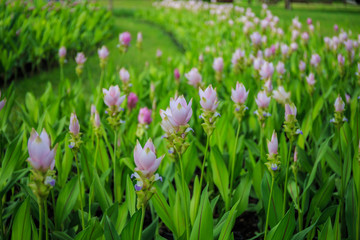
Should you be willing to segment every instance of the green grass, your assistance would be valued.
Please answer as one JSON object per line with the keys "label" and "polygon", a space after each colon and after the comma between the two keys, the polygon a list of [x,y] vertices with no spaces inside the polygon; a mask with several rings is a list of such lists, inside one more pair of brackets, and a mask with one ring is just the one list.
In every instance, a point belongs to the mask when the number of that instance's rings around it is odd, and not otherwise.
{"label": "green grass", "polygon": [[[154,62],[156,51],[159,47],[163,52],[164,59],[168,56],[173,56],[181,53],[181,51],[176,45],[169,35],[160,28],[151,24],[133,18],[123,17],[116,17],[115,19],[116,31],[111,40],[104,42],[110,52],[110,57],[109,62],[113,62],[118,69],[124,66],[125,68],[132,67],[136,73],[142,72],[146,62]],[[48,80],[56,88],[58,82],[60,78],[60,68],[55,68],[49,71],[45,71],[28,78],[17,80],[15,89],[19,97],[18,100],[22,101],[26,92],[31,91],[36,97],[41,96],[46,87]],[[91,56],[88,56],[91,53],[86,53],[88,60],[85,64],[84,77],[84,81],[83,79],[85,93],[90,93],[89,83],[90,79],[96,83],[100,76],[99,59],[98,61],[97,51],[93,51]],[[118,43],[118,34],[124,31],[129,31],[132,36],[132,45],[129,50],[125,55],[121,55],[116,47]],[[72,81],[76,80],[77,78],[75,71],[76,64],[73,59],[68,59],[69,61],[65,64],[64,71],[64,75]],[[136,36],[138,31],[141,31],[143,35],[143,50],[140,52],[136,47]],[[87,78],[86,73],[89,73],[91,77]]]}

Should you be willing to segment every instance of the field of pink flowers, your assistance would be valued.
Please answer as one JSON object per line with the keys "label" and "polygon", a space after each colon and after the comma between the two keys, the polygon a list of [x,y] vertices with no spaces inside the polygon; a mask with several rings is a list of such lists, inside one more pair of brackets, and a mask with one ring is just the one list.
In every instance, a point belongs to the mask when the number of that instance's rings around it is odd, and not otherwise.
{"label": "field of pink flowers", "polygon": [[[141,74],[109,60],[109,54],[120,55],[126,60],[128,48],[136,48],[141,55],[146,37],[140,32],[134,37],[128,32],[119,33],[118,49],[111,51],[104,45],[97,49],[99,76],[84,75],[88,59],[80,49],[75,56],[77,80],[71,80],[62,72],[69,56],[69,49],[65,41],[52,58],[60,65],[59,85],[56,92],[50,84],[40,98],[28,93],[23,104],[18,103],[13,91],[14,83],[0,93],[0,239],[121,239],[125,240],[170,239],[284,239],[288,240],[315,239],[360,239],[360,35],[334,25],[333,36],[319,35],[320,26],[310,19],[301,23],[296,16],[288,27],[264,5],[260,15],[256,15],[249,9],[227,4],[165,1],[155,3],[153,8],[139,12],[139,18],[158,24],[169,32],[185,49],[185,54],[177,56],[164,56],[160,47],[156,53],[156,61],[147,63]],[[88,97],[82,93],[86,80],[92,93]]]}

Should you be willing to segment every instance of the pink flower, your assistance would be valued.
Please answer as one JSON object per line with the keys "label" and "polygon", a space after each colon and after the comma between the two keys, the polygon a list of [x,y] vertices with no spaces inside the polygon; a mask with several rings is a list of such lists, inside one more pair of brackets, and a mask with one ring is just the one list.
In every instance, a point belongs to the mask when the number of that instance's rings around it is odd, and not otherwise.
{"label": "pink flower", "polygon": [[298,44],[296,42],[292,42],[290,45],[290,47],[293,52],[296,51],[297,51],[298,47]]}
{"label": "pink flower", "polygon": [[334,102],[335,111],[338,112],[343,112],[345,108],[345,104],[340,96],[340,94],[336,99],[335,104]]}
{"label": "pink flower", "polygon": [[191,117],[193,112],[191,107],[192,103],[192,98],[189,103],[188,105],[183,95],[174,99],[172,97],[170,100],[170,108],[172,117],[176,126],[187,125]]}
{"label": "pink flower", "polygon": [[335,24],[334,27],[334,31],[337,32],[338,30],[339,29],[337,24]]}
{"label": "pink flower", "polygon": [[317,54],[313,54],[311,57],[310,63],[315,67],[317,67],[319,64],[321,60],[320,56]]}
{"label": "pink flower", "polygon": [[67,51],[65,47],[63,45],[59,50],[59,57],[61,58],[65,58],[66,56]]}
{"label": "pink flower", "polygon": [[170,134],[174,133],[177,129],[176,123],[174,122],[170,108],[165,109],[167,110],[160,110],[160,115],[162,119],[161,126],[163,130],[167,133],[171,133]]}
{"label": "pink flower", "polygon": [[339,53],[337,57],[338,62],[340,65],[344,65],[345,61],[345,57],[341,54]]}
{"label": "pink flower", "polygon": [[217,57],[219,58],[215,58],[213,64],[213,69],[217,72],[222,72],[224,65],[223,58],[221,57]]}
{"label": "pink flower", "polygon": [[280,103],[285,104],[290,98],[290,92],[286,92],[283,86],[279,86],[277,90],[273,91],[273,98]]}
{"label": "pink flower", "polygon": [[306,43],[309,39],[309,34],[307,32],[303,32],[301,36],[301,37]]}
{"label": "pink flower", "polygon": [[159,58],[162,56],[162,51],[159,49],[157,49],[156,53],[156,57]]}
{"label": "pink flower", "polygon": [[352,97],[348,94],[345,94],[346,101],[349,105],[351,98]]}
{"label": "pink flower", "polygon": [[305,62],[301,60],[299,63],[299,69],[301,72],[305,71],[306,66]]}
{"label": "pink flower", "polygon": [[280,63],[279,61],[276,67],[276,71],[280,74],[283,75],[284,74],[286,70],[285,71],[285,66],[283,62],[280,61]]}
{"label": "pink flower", "polygon": [[311,18],[307,18],[307,24],[310,25],[312,24],[312,19]]}
{"label": "pink flower", "polygon": [[77,136],[80,132],[80,127],[79,122],[77,118],[75,111],[74,113],[71,113],[69,129],[70,133],[71,133],[75,136]]}
{"label": "pink flower", "polygon": [[57,144],[51,151],[50,146],[51,146],[50,142],[50,139],[45,129],[44,128],[40,135],[34,130],[36,129],[32,129],[31,135],[28,141],[28,147],[29,157],[27,160],[31,165],[34,169],[39,170],[45,172],[50,169],[53,170],[55,163],[55,159],[54,159],[57,147]]}
{"label": "pink flower", "polygon": [[246,91],[245,86],[241,83],[237,82],[236,85],[236,89],[231,89],[232,95],[231,94],[231,99],[232,99],[234,103],[244,104],[248,96],[249,92],[250,91]]}
{"label": "pink flower", "polygon": [[130,92],[128,96],[127,105],[127,106],[130,111],[134,108],[135,108],[138,101],[138,98],[136,94],[132,92]]}
{"label": "pink flower", "polygon": [[190,72],[186,73],[185,76],[188,80],[188,84],[189,84],[195,87],[198,87],[202,81],[202,77],[198,71],[198,69],[196,68],[192,68]]}
{"label": "pink flower", "polygon": [[129,46],[131,39],[131,34],[128,32],[124,32],[120,34],[119,37],[119,41],[122,45]]}
{"label": "pink flower", "polygon": [[130,79],[130,75],[128,71],[124,68],[121,68],[119,72],[119,76],[121,81],[124,83],[128,83]]}
{"label": "pink flower", "polygon": [[263,80],[266,80],[271,78],[274,72],[274,70],[273,63],[270,63],[265,61],[261,67],[260,71],[260,75]]}
{"label": "pink flower", "polygon": [[245,57],[245,52],[242,50],[241,49],[237,49],[233,54],[232,56],[232,60],[231,61],[233,66],[236,66],[239,62],[241,59]]}
{"label": "pink flower", "polygon": [[178,68],[174,69],[174,76],[176,80],[179,80],[180,78],[180,73]]}
{"label": "pink flower", "polygon": [[121,97],[120,96],[120,90],[118,85],[114,86],[110,86],[109,90],[103,88],[104,97],[104,101],[107,106],[110,107],[115,106],[119,107],[121,105],[125,98],[125,95]]}
{"label": "pink flower", "polygon": [[286,104],[285,107],[285,120],[288,121],[289,121],[289,116],[292,115],[292,116],[296,117],[297,113],[297,109],[295,105],[293,103],[292,105]]}
{"label": "pink flower", "polygon": [[[0,100],[0,112],[4,107],[5,105],[7,100],[6,99],[5,97],[1,102]],[[1,90],[0,92],[0,99],[1,97]]]}
{"label": "pink flower", "polygon": [[283,56],[287,56],[289,51],[289,49],[288,45],[284,44],[281,44],[280,49]]}
{"label": "pink flower", "polygon": [[298,160],[298,156],[297,147],[295,147],[294,156],[294,162],[296,163]]}
{"label": "pink flower", "polygon": [[313,26],[312,24],[308,26],[310,32],[314,32],[314,24]]}
{"label": "pink flower", "polygon": [[266,81],[264,85],[264,87],[267,93],[270,94],[271,94],[271,93],[273,90],[272,80],[270,79]]}
{"label": "pink flower", "polygon": [[137,42],[142,42],[143,40],[142,32],[138,32],[137,35]]}
{"label": "pink flower", "polygon": [[105,59],[109,56],[109,52],[107,48],[104,46],[103,46],[99,49],[98,50],[98,54],[99,58],[104,60]]}
{"label": "pink flower", "polygon": [[216,87],[214,90],[211,84],[210,86],[207,87],[205,91],[203,91],[200,87],[199,91],[200,99],[200,104],[204,110],[209,111],[215,111],[218,106],[218,100],[216,91]]}
{"label": "pink flower", "polygon": [[154,144],[153,144],[151,139],[149,139],[144,146],[144,148],[143,149],[138,140],[134,150],[134,158],[135,164],[136,166],[135,171],[140,171],[145,175],[152,175],[158,168],[161,162],[165,155],[162,156],[158,158],[156,158],[156,154]]}
{"label": "pink flower", "polygon": [[311,72],[307,78],[306,76],[306,80],[309,85],[312,86],[314,85],[316,81],[315,80],[314,74],[312,73]]}
{"label": "pink flower", "polygon": [[96,111],[96,107],[93,103],[91,106],[91,115],[95,114]]}
{"label": "pink flower", "polygon": [[250,38],[252,43],[254,46],[258,46],[261,45],[262,40],[262,36],[259,34],[261,33],[255,32],[252,34],[251,34]]}
{"label": "pink flower", "polygon": [[98,112],[96,111],[95,110],[94,117],[94,123],[96,128],[99,128],[101,123],[100,121],[100,117]]}
{"label": "pink flower", "polygon": [[141,124],[147,124],[147,125],[151,123],[152,121],[152,116],[151,118],[152,112],[152,110],[151,110],[146,107],[142,108],[141,108],[138,115],[138,122]]}
{"label": "pink flower", "polygon": [[259,70],[261,67],[264,61],[262,58],[256,57],[258,58],[255,58],[253,62],[253,66],[255,70]]}
{"label": "pink flower", "polygon": [[75,60],[78,65],[82,65],[86,62],[87,58],[86,60],[84,53],[80,52],[78,53],[77,54]]}
{"label": "pink flower", "polygon": [[268,151],[270,156],[273,156],[278,154],[278,142],[277,135],[274,129],[271,140],[270,142],[268,139],[267,143]]}
{"label": "pink flower", "polygon": [[257,94],[257,98],[255,99],[256,103],[257,104],[259,108],[267,108],[269,105],[271,98],[272,97],[268,97],[266,92],[265,91],[261,91]]}
{"label": "pink flower", "polygon": [[353,48],[353,41],[349,39],[350,40],[346,40],[344,43],[345,47],[348,52],[351,52]]}

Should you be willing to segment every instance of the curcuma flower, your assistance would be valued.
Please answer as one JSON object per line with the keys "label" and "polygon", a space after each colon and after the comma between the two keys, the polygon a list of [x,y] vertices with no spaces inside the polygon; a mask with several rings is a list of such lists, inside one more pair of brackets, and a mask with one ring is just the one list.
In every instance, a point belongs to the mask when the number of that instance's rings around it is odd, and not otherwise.
{"label": "curcuma flower", "polygon": [[231,99],[233,100],[235,107],[235,112],[234,110],[235,117],[239,120],[237,121],[241,121],[244,115],[247,108],[244,103],[247,99],[249,92],[250,91],[246,91],[245,86],[241,83],[237,82],[236,87],[236,89],[232,89],[231,92],[232,92]]}
{"label": "curcuma flower", "polygon": [[137,40],[136,44],[137,48],[141,50],[142,49],[142,45],[143,39],[142,32],[138,32],[137,35]]}
{"label": "curcuma flower", "polygon": [[274,68],[273,63],[270,63],[265,61],[261,67],[259,74],[260,74],[261,78],[262,79],[266,81],[267,80],[271,79],[272,76],[274,72]]}
{"label": "curcuma flower", "polygon": [[202,82],[202,77],[197,68],[192,68],[190,72],[186,73],[185,76],[188,80],[188,84],[194,86],[196,88],[200,86]]}
{"label": "curcuma flower", "polygon": [[334,106],[335,109],[334,118],[329,121],[333,123],[338,127],[341,127],[346,120],[347,122],[347,118],[344,116],[345,104],[340,95],[339,94],[335,101]]}
{"label": "curcuma flower", "polygon": [[202,114],[199,116],[205,121],[202,124],[204,130],[207,134],[209,136],[211,135],[215,127],[215,123],[217,119],[220,115],[216,110],[219,104],[217,96],[216,89],[217,88],[213,89],[212,85],[211,85],[207,87],[205,91],[203,91],[200,87],[199,91],[200,99],[200,104],[202,108]]}
{"label": "curcuma flower", "polygon": [[159,174],[154,174],[158,168],[161,162],[165,155],[163,155],[157,159],[154,145],[151,139],[149,139],[144,146],[143,149],[141,145],[138,140],[134,152],[134,159],[136,167],[135,172],[131,176],[132,179],[134,176],[137,181],[135,187],[138,198],[137,203],[137,207],[140,208],[145,206],[157,189],[152,185],[158,180],[162,181],[162,177],[159,176]]}
{"label": "curcuma flower", "polygon": [[122,83],[122,87],[126,95],[129,93],[129,88],[131,87],[130,80],[130,75],[128,71],[124,68],[121,68],[119,72],[119,77],[123,84]]}
{"label": "curcuma flower", "polygon": [[131,38],[131,34],[128,32],[124,32],[119,35],[119,42],[118,49],[119,47],[120,52],[125,53],[127,51],[130,44]]}
{"label": "curcuma flower", "polygon": [[33,128],[28,143],[28,147],[29,157],[27,161],[29,162],[33,169],[31,173],[29,186],[37,198],[40,205],[47,197],[50,191],[55,184],[55,171],[53,171],[55,163],[55,157],[57,146],[57,144],[51,151],[50,147],[51,147],[50,139],[45,129],[44,128],[40,135]]}
{"label": "curcuma flower", "polygon": [[71,137],[70,142],[69,148],[70,148],[76,151],[77,150],[79,149],[81,142],[81,138],[80,127],[79,122],[77,118],[76,113],[72,113],[70,119],[69,129]]}
{"label": "curcuma flower", "polygon": [[28,141],[28,147],[29,157],[27,161],[28,161],[35,170],[39,170],[40,171],[45,172],[49,170],[53,170],[55,163],[55,159],[54,159],[57,147],[57,144],[51,151],[50,146],[50,139],[45,129],[44,128],[40,135],[34,130],[36,129],[32,129],[31,135]]}
{"label": "curcuma flower", "polygon": [[87,60],[84,54],[85,53],[80,52],[78,53],[77,54],[75,58],[76,64],[77,62],[76,72],[79,77],[80,77],[83,71],[84,64],[86,61]]}
{"label": "curcuma flower", "polygon": [[107,111],[109,115],[108,120],[108,121],[113,128],[119,126],[122,121],[121,120],[121,115],[119,114],[122,110],[121,105],[125,99],[125,95],[121,96],[120,90],[118,85],[114,86],[110,86],[109,90],[105,89],[103,89],[104,97],[104,102],[108,107]]}
{"label": "curcuma flower", "polygon": [[271,114],[267,112],[267,109],[269,105],[271,98],[272,97],[268,97],[266,91],[262,91],[258,93],[256,98],[255,101],[258,106],[258,110],[257,110],[254,112],[258,117],[260,124],[261,127],[264,127],[265,121],[267,117],[271,116]]}
{"label": "curcuma flower", "polygon": [[67,51],[65,47],[63,45],[59,50],[59,59],[60,65],[63,65],[65,63],[65,59]]}
{"label": "curcuma flower", "polygon": [[298,123],[296,117],[297,113],[297,109],[295,105],[293,103],[291,104],[286,104],[285,107],[285,115],[284,130],[289,140],[292,142],[296,139],[295,138],[298,134],[302,134],[302,132],[299,128]]}
{"label": "curcuma flower", "polygon": [[221,57],[217,57],[219,58],[215,58],[213,64],[213,68],[215,71],[215,77],[218,82],[220,82],[222,78],[222,73],[224,66],[223,58]]}
{"label": "curcuma flower", "polygon": [[274,129],[271,139],[271,141],[267,140],[268,154],[267,153],[268,159],[269,160],[265,163],[268,168],[268,169],[272,175],[279,169],[280,163],[279,159],[278,158],[278,141],[276,133]]}
{"label": "curcuma flower", "polygon": [[108,49],[104,46],[103,46],[99,49],[98,50],[98,55],[100,59],[100,65],[101,69],[104,69],[106,65],[109,54],[109,53]]}
{"label": "curcuma flower", "polygon": [[130,111],[135,108],[138,101],[138,98],[136,94],[132,92],[130,92],[128,96],[127,102],[127,106]]}
{"label": "curcuma flower", "polygon": [[283,86],[279,86],[278,89],[273,91],[273,97],[278,103],[282,104],[286,104],[290,99],[290,94],[291,96],[290,92],[286,92]]}
{"label": "curcuma flower", "polygon": [[172,114],[173,120],[176,125],[176,126],[187,125],[191,117],[193,112],[192,111],[191,104],[192,106],[192,98],[189,103],[188,105],[184,97],[185,96],[181,96],[175,99],[170,99],[170,109]]}

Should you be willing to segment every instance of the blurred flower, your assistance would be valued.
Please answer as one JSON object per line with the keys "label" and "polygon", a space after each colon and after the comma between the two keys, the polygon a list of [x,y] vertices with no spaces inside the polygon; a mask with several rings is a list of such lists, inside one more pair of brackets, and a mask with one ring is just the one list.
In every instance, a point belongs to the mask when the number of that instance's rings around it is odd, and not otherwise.
{"label": "blurred flower", "polygon": [[293,116],[295,119],[297,114],[297,109],[295,105],[294,104],[290,105],[291,104],[285,104],[285,119],[286,121],[290,121],[290,119],[291,121],[290,116]]}
{"label": "blurred flower", "polygon": [[269,105],[271,98],[272,97],[268,97],[266,92],[265,91],[261,91],[257,94],[257,98],[255,99],[256,103],[257,104],[259,108],[267,108]]}
{"label": "blurred flower", "polygon": [[274,129],[271,140],[270,142],[268,139],[267,144],[269,155],[270,156],[274,156],[278,154],[278,142],[277,135]]}
{"label": "blurred flower", "polygon": [[231,94],[231,98],[235,104],[236,103],[244,104],[248,96],[249,92],[250,91],[246,91],[245,86],[241,83],[237,82],[236,85],[236,89],[231,89],[232,95]]}
{"label": "blurred flower", "polygon": [[32,129],[31,135],[28,141],[28,147],[29,157],[27,161],[29,162],[34,169],[39,170],[43,172],[45,172],[49,170],[53,170],[55,163],[55,159],[54,159],[57,147],[57,144],[51,151],[50,139],[45,129],[44,128],[40,135],[34,130],[36,129]]}
{"label": "blurred flower", "polygon": [[121,68],[119,72],[120,80],[124,83],[128,83],[130,79],[130,75],[128,71],[124,68]]}
{"label": "blurred flower", "polygon": [[217,57],[219,58],[215,58],[213,64],[213,69],[217,72],[222,72],[224,65],[223,58],[221,57]]}
{"label": "blurred flower", "polygon": [[192,68],[190,72],[186,73],[185,76],[188,80],[188,84],[193,85],[191,86],[197,87],[201,84],[202,80],[202,77],[199,72],[197,68]]}
{"label": "blurred flower", "polygon": [[99,58],[103,60],[107,59],[108,55],[109,57],[109,52],[107,48],[104,46],[103,46],[99,49],[98,50],[98,54]]}
{"label": "blurred flower", "polygon": [[216,87],[214,90],[211,84],[210,86],[207,87],[205,91],[203,91],[200,87],[199,90],[200,100],[200,104],[204,110],[209,111],[215,111],[218,106],[218,97],[217,99]]}
{"label": "blurred flower", "polygon": [[188,124],[193,112],[192,111],[191,104],[192,106],[192,98],[189,103],[188,105],[183,95],[174,99],[172,97],[170,100],[170,108],[172,117],[176,126],[179,126]]}
{"label": "blurred flower", "polygon": [[180,77],[180,73],[178,68],[174,69],[174,76],[176,81],[179,81]]}
{"label": "blurred flower", "polygon": [[99,128],[101,123],[100,121],[100,117],[98,112],[96,111],[95,110],[94,117],[94,126],[97,128]]}
{"label": "blurred flower", "polygon": [[[0,112],[4,107],[5,105],[7,100],[6,99],[5,97],[4,99],[0,101]],[[1,90],[0,92],[0,100],[1,98]]]}
{"label": "blurred flower", "polygon": [[290,92],[286,92],[283,86],[279,86],[278,89],[273,91],[273,98],[278,102],[282,104],[284,104],[289,101],[290,97]]}
{"label": "blurred flower", "polygon": [[283,62],[279,61],[276,67],[276,71],[280,74],[283,75],[284,74],[286,70],[285,71],[285,66]]}
{"label": "blurred flower", "polygon": [[313,54],[311,57],[310,63],[315,67],[317,67],[319,64],[321,60],[320,56],[317,54]]}
{"label": "blurred flower", "polygon": [[141,108],[138,115],[138,122],[141,124],[147,124],[147,125],[151,123],[152,121],[152,116],[151,118],[152,112],[152,110],[151,110],[146,107],[142,108]]}
{"label": "blurred flower", "polygon": [[163,54],[161,50],[159,49],[157,49],[156,53],[156,57],[159,58],[161,58],[162,54]]}
{"label": "blurred flower", "polygon": [[298,156],[297,147],[295,147],[294,156],[294,162],[296,163],[298,160]]}
{"label": "blurred flower", "polygon": [[142,32],[138,32],[137,35],[137,42],[142,42],[143,40]]}
{"label": "blurred flower", "polygon": [[129,46],[131,39],[131,34],[128,32],[124,32],[120,34],[119,37],[119,41],[122,45]]}
{"label": "blurred flower", "polygon": [[120,96],[120,90],[118,85],[114,86],[110,86],[109,90],[103,88],[104,97],[104,101],[106,105],[110,108],[114,106],[119,107],[124,100],[125,99],[125,95],[121,97]]}
{"label": "blurred flower", "polygon": [[309,39],[309,34],[307,32],[303,32],[301,35],[302,41],[303,39],[306,43]]}
{"label": "blurred flower", "polygon": [[251,41],[254,46],[258,46],[261,45],[262,40],[262,36],[259,34],[261,33],[255,32],[254,33],[250,35],[250,37]]}
{"label": "blurred flower", "polygon": [[130,111],[134,108],[135,108],[138,101],[138,98],[136,94],[132,92],[130,92],[128,96],[127,102],[127,106]]}
{"label": "blurred flower", "polygon": [[338,62],[342,67],[344,65],[345,61],[345,57],[341,54],[339,53],[337,57]]}
{"label": "blurred flower", "polygon": [[149,139],[144,146],[144,148],[143,149],[138,140],[134,150],[134,158],[135,164],[136,166],[135,171],[139,171],[146,176],[149,176],[153,174],[158,168],[161,162],[165,155],[162,156],[158,158],[156,158],[156,154],[154,145],[151,139]]}
{"label": "blurred flower", "polygon": [[312,19],[311,18],[307,18],[307,24],[310,25],[312,24]]}
{"label": "blurred flower", "polygon": [[86,62],[87,58],[86,60],[84,53],[80,52],[78,53],[77,54],[75,60],[78,65],[82,65]]}
{"label": "blurred flower", "polygon": [[67,51],[65,47],[63,45],[59,50],[59,57],[61,58],[65,58],[66,56]]}
{"label": "blurred flower", "polygon": [[306,77],[306,80],[309,85],[312,86],[316,83],[315,78],[313,73],[310,73],[308,77]]}
{"label": "blurred flower", "polygon": [[334,27],[334,31],[337,32],[338,30],[339,29],[337,24],[335,24]]}
{"label": "blurred flower", "polygon": [[302,73],[303,71],[304,73],[306,66],[305,62],[301,60],[299,63],[299,69]]}
{"label": "blurred flower", "polygon": [[274,70],[273,63],[268,63],[270,62],[265,61],[261,67],[260,72],[259,72],[261,77],[263,80],[267,80],[271,78],[274,72]]}
{"label": "blurred flower", "polygon": [[351,98],[352,97],[348,94],[345,94],[346,101],[349,105]]}
{"label": "blurred flower", "polygon": [[343,112],[345,108],[345,104],[340,96],[340,94],[336,99],[335,104],[334,102],[335,111],[338,112]]}
{"label": "blurred flower", "polygon": [[74,113],[71,113],[69,129],[70,133],[74,135],[75,136],[77,136],[80,132],[80,127],[79,122],[77,118],[75,111]]}
{"label": "blurred flower", "polygon": [[174,122],[170,108],[165,109],[167,110],[160,110],[160,115],[162,119],[162,120],[161,124],[160,124],[162,128],[167,134],[171,134],[177,131],[176,123]]}

